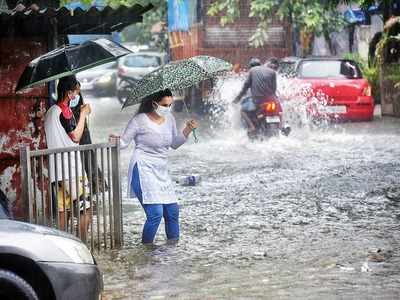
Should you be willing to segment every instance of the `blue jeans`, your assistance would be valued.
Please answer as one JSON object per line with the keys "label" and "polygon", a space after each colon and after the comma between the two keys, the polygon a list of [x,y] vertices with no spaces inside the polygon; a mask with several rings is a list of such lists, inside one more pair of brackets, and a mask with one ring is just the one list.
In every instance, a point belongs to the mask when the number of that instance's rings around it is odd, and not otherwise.
{"label": "blue jeans", "polygon": [[177,203],[165,204],[143,204],[142,192],[140,182],[139,173],[137,165],[135,165],[133,171],[131,184],[131,188],[139,200],[145,212],[146,216],[146,221],[144,225],[142,236],[142,243],[151,243],[153,242],[162,218],[164,218],[165,226],[165,230],[168,240],[179,240],[179,207]]}

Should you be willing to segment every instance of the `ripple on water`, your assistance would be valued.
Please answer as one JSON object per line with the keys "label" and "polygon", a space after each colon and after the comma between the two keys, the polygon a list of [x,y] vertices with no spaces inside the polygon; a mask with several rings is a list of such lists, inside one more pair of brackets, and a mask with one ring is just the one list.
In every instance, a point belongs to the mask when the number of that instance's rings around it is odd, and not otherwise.
{"label": "ripple on water", "polygon": [[[253,298],[267,299],[333,299],[338,296],[351,299],[399,299],[400,250],[399,235],[400,164],[398,158],[400,154],[399,120],[383,119],[368,123],[339,124],[331,128],[315,129],[295,129],[290,137],[250,143],[242,129],[231,129],[227,126],[200,136],[200,144],[191,143],[171,153],[171,172],[173,176],[200,174],[203,182],[195,187],[176,186],[181,206],[181,239],[178,245],[167,245],[164,240],[164,231],[161,227],[154,247],[145,247],[140,244],[140,234],[145,215],[135,199],[124,199],[125,249],[102,255],[97,259],[105,275],[105,294],[114,299],[245,299]],[[95,113],[104,118],[105,113],[116,123],[104,125],[94,114],[91,121],[95,141],[103,141],[104,130],[110,128],[120,132],[132,113],[120,113],[118,105],[113,104],[114,99],[99,99]],[[392,254],[380,262],[370,261],[370,256],[377,248]],[[121,155],[123,183],[125,189],[129,151],[124,151]],[[235,110],[230,107],[227,111],[232,115],[224,116],[225,120],[232,120]],[[227,102],[231,94],[225,96]]]}

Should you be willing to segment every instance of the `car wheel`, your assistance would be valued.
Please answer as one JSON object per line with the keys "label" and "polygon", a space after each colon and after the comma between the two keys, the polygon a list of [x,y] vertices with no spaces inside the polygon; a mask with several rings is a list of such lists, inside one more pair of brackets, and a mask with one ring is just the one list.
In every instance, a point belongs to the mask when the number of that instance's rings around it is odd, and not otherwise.
{"label": "car wheel", "polygon": [[5,300],[39,300],[39,299],[36,293],[29,283],[19,276],[14,273],[10,271],[0,269],[0,299]]}

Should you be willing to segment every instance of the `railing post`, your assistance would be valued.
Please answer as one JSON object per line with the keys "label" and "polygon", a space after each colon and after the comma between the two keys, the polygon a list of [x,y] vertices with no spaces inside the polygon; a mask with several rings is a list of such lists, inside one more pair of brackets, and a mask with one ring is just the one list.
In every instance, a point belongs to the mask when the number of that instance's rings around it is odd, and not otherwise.
{"label": "railing post", "polygon": [[113,204],[114,223],[115,243],[115,247],[120,248],[123,243],[123,237],[122,206],[121,182],[120,177],[120,141],[118,137],[115,141],[115,145],[111,149],[112,171],[112,182]]}
{"label": "railing post", "polygon": [[[22,199],[22,204],[23,210],[25,214],[24,218],[26,221],[33,222],[33,205],[31,195],[32,195],[31,174],[31,170],[30,151],[29,146],[21,146],[20,149],[20,167],[21,171]],[[27,221],[27,216],[29,218]]]}

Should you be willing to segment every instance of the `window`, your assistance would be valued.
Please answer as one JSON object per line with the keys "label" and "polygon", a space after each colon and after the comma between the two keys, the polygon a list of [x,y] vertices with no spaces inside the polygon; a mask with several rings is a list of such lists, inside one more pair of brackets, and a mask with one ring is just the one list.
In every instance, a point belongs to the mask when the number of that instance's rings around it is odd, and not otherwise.
{"label": "window", "polygon": [[128,56],[124,59],[123,64],[128,67],[144,68],[151,67],[157,67],[161,65],[161,60],[160,58],[156,56],[142,55],[135,55],[133,56]]}
{"label": "window", "polygon": [[355,79],[362,78],[362,75],[358,67],[354,62],[345,60],[307,60],[300,63],[298,70],[298,74],[300,78],[342,78]]}

